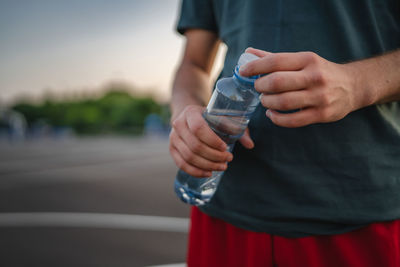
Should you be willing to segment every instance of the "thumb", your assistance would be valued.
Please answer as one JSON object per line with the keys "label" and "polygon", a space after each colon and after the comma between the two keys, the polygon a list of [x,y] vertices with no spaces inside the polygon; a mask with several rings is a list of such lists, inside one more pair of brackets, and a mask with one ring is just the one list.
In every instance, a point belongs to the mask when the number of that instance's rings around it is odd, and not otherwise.
{"label": "thumb", "polygon": [[244,147],[248,149],[252,149],[254,147],[254,143],[251,138],[249,132],[248,128],[246,128],[245,132],[241,138],[240,137],[239,141]]}

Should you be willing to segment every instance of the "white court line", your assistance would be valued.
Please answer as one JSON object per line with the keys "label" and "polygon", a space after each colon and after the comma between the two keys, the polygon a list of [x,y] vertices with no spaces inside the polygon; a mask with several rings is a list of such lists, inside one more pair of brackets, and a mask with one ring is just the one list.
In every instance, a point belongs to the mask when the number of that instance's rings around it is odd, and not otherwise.
{"label": "white court line", "polygon": [[189,220],[185,218],[171,217],[122,214],[98,213],[55,212],[12,212],[10,213],[0,213],[0,227],[69,227],[92,228],[122,229],[135,230],[163,231],[170,232],[187,233],[188,231]]}

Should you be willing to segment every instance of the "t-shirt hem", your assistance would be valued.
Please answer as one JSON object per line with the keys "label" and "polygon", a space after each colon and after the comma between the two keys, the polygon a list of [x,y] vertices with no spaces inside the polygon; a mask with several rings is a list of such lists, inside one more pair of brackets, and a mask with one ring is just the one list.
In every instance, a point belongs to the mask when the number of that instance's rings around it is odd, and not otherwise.
{"label": "t-shirt hem", "polygon": [[187,30],[192,29],[200,29],[209,31],[218,34],[218,30],[216,28],[209,25],[201,24],[186,24],[184,25],[178,25],[176,28],[177,32],[182,35],[184,35]]}
{"label": "t-shirt hem", "polygon": [[321,229],[314,228],[313,231],[303,231],[282,229],[282,228],[276,226],[276,222],[272,225],[264,222],[260,223],[259,221],[255,220],[243,220],[243,216],[232,212],[223,211],[218,208],[211,206],[203,206],[198,208],[209,216],[220,219],[234,226],[248,231],[257,232],[268,233],[266,234],[276,235],[288,238],[297,238],[310,236],[325,235],[334,235],[341,234],[353,231],[362,228],[374,222],[363,223],[357,224],[347,224],[349,225],[342,224],[340,228],[330,229],[326,228],[321,230]]}

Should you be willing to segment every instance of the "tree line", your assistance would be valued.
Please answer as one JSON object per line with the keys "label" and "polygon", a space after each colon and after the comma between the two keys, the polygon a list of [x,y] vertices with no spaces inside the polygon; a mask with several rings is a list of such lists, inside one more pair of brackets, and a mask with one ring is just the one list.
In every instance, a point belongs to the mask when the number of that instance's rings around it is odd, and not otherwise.
{"label": "tree line", "polygon": [[35,104],[24,101],[15,104],[12,109],[24,115],[29,128],[44,123],[52,127],[69,127],[79,134],[92,134],[115,133],[138,134],[142,133],[145,124],[145,120],[148,115],[153,114],[159,115],[161,119],[166,125],[169,119],[168,107],[159,104],[150,97],[135,97],[125,91],[119,90],[112,90],[97,98],[87,98],[76,100],[54,100],[48,99],[39,104]]}

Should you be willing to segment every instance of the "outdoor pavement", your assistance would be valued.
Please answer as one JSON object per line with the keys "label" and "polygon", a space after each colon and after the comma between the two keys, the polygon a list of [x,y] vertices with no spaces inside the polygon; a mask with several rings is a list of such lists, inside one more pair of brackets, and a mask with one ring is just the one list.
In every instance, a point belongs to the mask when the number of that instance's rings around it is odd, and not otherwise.
{"label": "outdoor pavement", "polygon": [[177,263],[185,262],[187,238],[189,207],[178,200],[173,191],[173,181],[177,169],[168,155],[168,140],[153,138],[125,138],[107,137],[87,138],[43,139],[10,143],[5,140],[0,141],[0,266],[98,266],[129,267]]}

